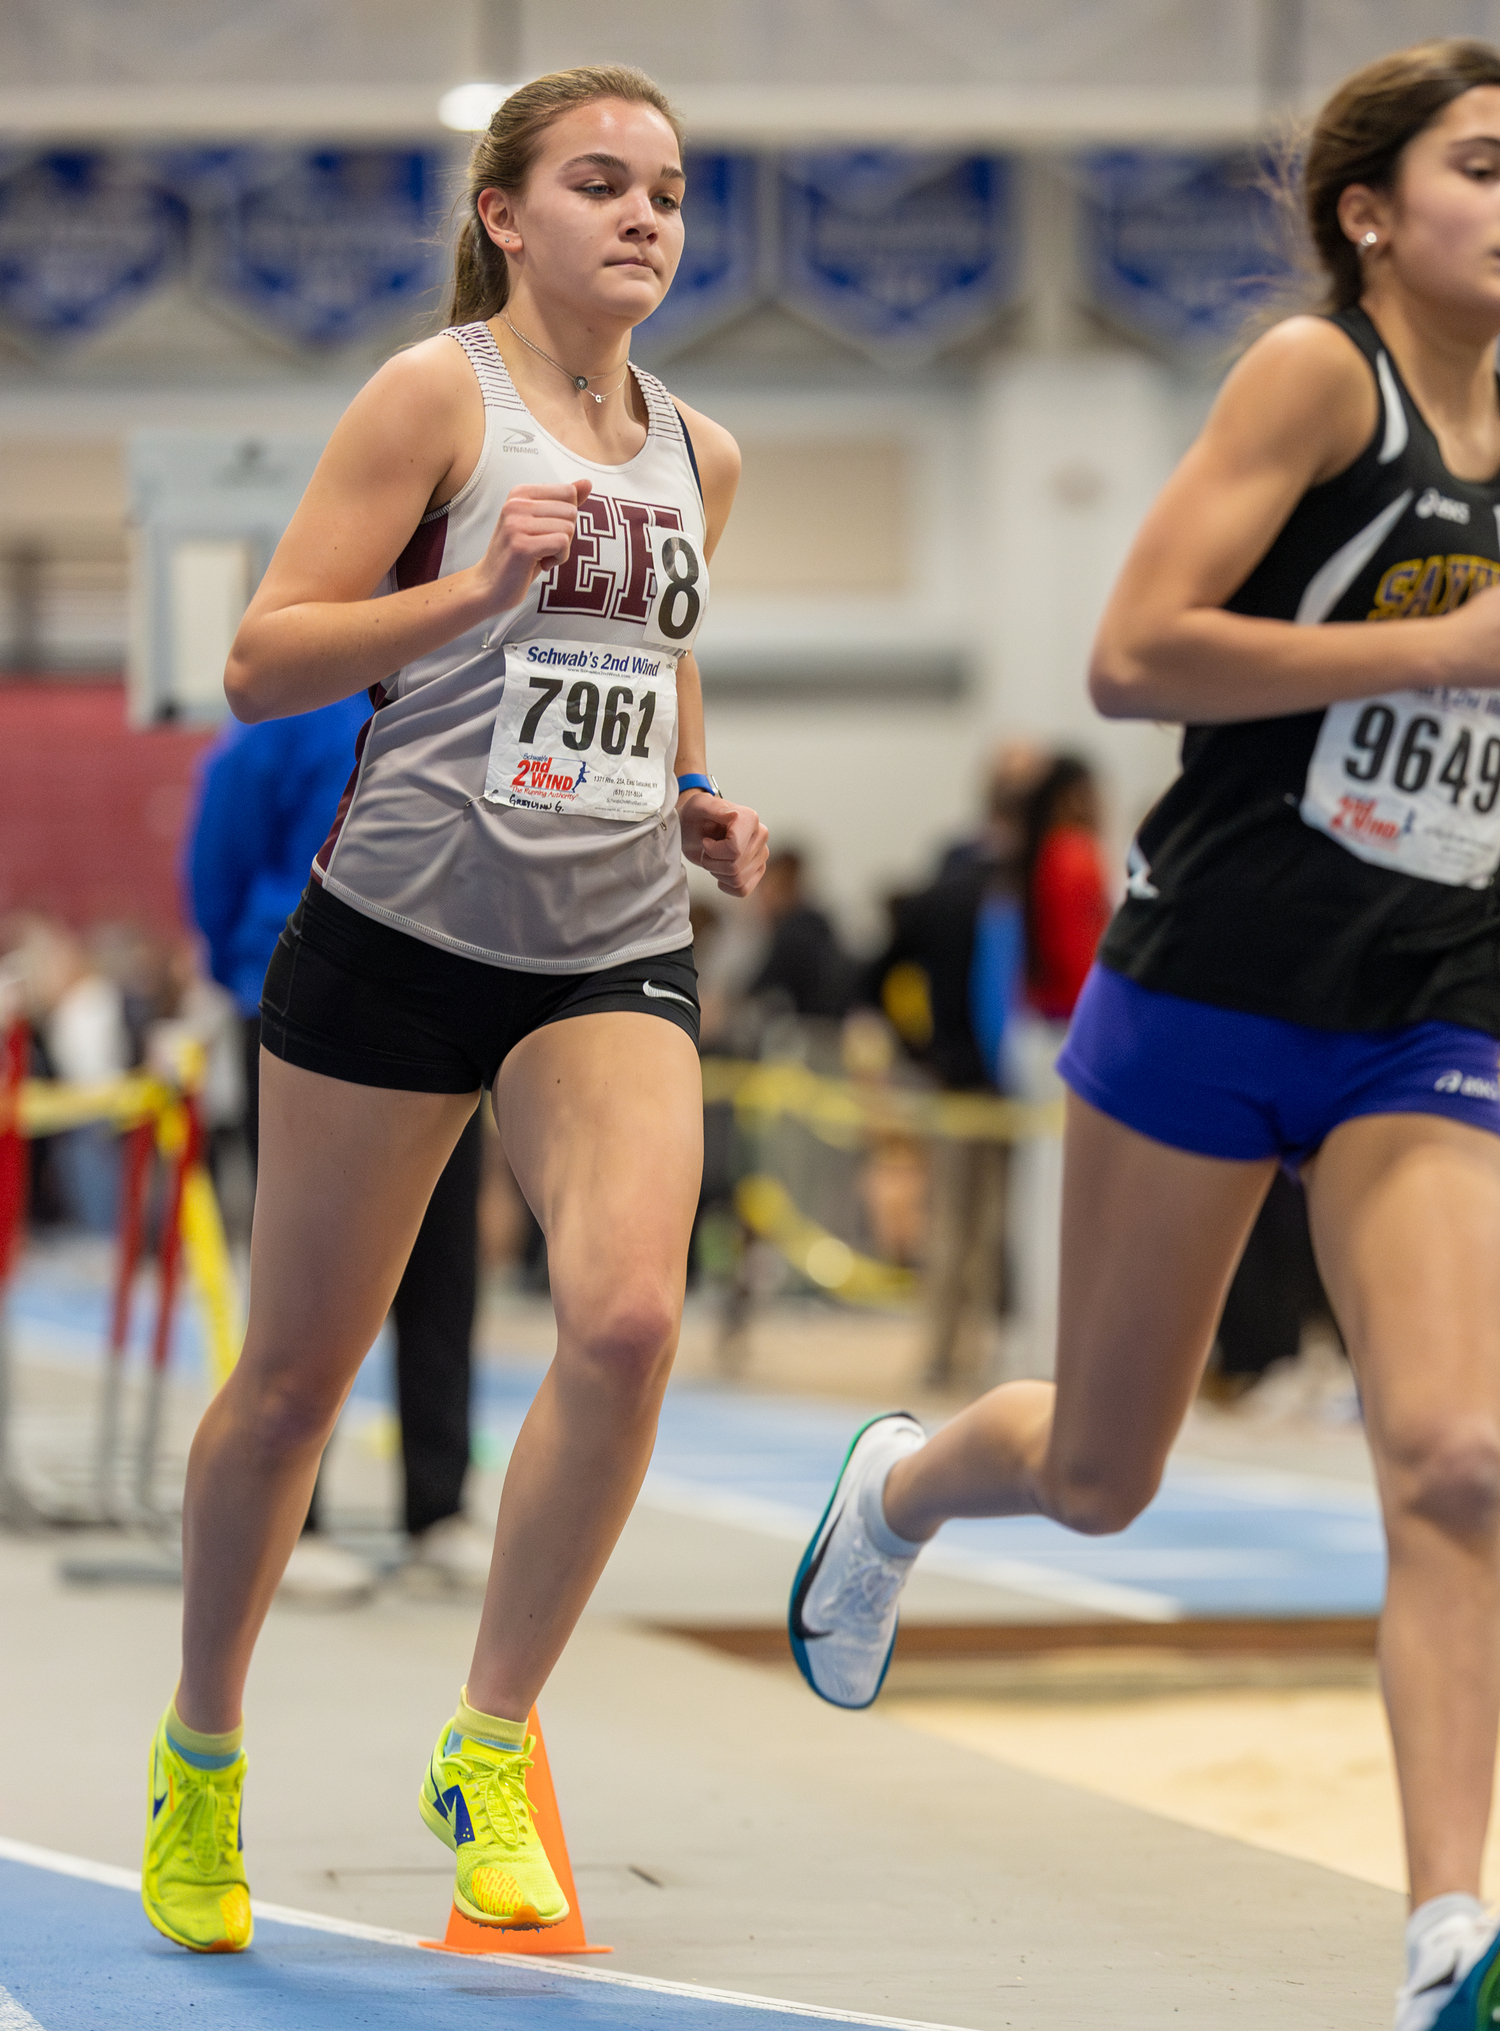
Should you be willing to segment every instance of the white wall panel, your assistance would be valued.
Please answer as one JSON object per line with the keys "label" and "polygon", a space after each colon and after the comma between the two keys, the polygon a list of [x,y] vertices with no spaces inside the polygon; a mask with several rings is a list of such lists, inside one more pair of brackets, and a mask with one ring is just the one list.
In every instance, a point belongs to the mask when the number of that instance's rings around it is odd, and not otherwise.
{"label": "white wall panel", "polygon": [[832,78],[844,84],[1025,83],[1220,87],[1254,80],[1258,50],[1256,8],[1242,0],[1063,0],[1043,9],[1030,0],[924,0],[919,14],[904,0],[701,0],[687,9],[674,0],[627,0],[602,11],[595,0],[525,0],[523,51],[532,70],[590,61],[629,59],[671,84],[718,80],[793,84]]}
{"label": "white wall panel", "polygon": [[1434,37],[1469,36],[1490,40],[1500,39],[1500,4],[1495,0],[1307,0],[1300,70],[1304,93],[1324,94],[1357,67],[1381,55]]}
{"label": "white wall panel", "polygon": [[983,749],[979,701],[874,703],[867,698],[803,703],[785,697],[762,704],[720,699],[707,707],[710,764],[729,794],[757,806],[771,827],[773,845],[797,846],[813,856],[813,889],[835,912],[845,933],[867,948],[878,944],[882,925],[881,898],[890,891],[915,888],[930,878],[939,849],[974,830],[981,796]]}
{"label": "white wall panel", "polygon": [[474,0],[425,0],[417,7],[404,0],[153,0],[8,0],[0,10],[0,75],[11,88],[23,85],[69,85],[232,81],[239,84],[412,82],[427,79],[444,86],[466,69],[474,38]]}
{"label": "white wall panel", "polygon": [[1178,401],[1166,373],[1147,361],[1125,354],[1085,354],[1066,359],[1024,358],[996,365],[981,395],[976,420],[982,489],[977,568],[982,571],[976,649],[989,724],[999,733],[1027,733],[1076,748],[1094,759],[1109,778],[1117,830],[1129,828],[1171,775],[1176,736],[1153,726],[1102,722],[1087,697],[1086,678],[1091,645],[1102,608],[1140,520],[1178,456],[1182,432]]}

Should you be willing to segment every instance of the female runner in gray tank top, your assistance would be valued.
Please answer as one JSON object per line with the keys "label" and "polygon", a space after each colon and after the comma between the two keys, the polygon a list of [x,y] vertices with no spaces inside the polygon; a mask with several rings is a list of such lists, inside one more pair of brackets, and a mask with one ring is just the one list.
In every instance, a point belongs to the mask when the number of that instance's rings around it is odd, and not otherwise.
{"label": "female runner in gray tank top", "polygon": [[630,335],[669,288],[683,247],[681,132],[663,95],[637,71],[609,68],[558,73],[514,92],[474,149],[450,331],[399,355],[376,374],[344,415],[240,628],[225,678],[232,709],[244,721],[302,712],[368,687],[375,705],[339,815],[267,976],[250,1316],[239,1366],[207,1411],[192,1447],[184,1512],[185,1600],[182,1676],[154,1743],[143,1899],[157,1929],[197,1951],[239,1951],[252,1932],[240,1833],[243,1687],[258,1631],[303,1522],[319,1457],[360,1363],[385,1317],[434,1183],[487,1086],[511,1167],[546,1236],[558,1347],[508,1464],[487,1594],[468,1681],[419,1780],[422,1817],[456,1855],[455,1904],[482,1925],[550,1926],[568,1912],[526,1804],[527,1717],[613,1547],[644,1476],[677,1336],[701,1162],[701,1096],[684,856],[744,897],[764,870],[768,837],[755,812],[722,798],[707,773],[701,689],[692,649],[740,466],[734,440],[628,363]]}

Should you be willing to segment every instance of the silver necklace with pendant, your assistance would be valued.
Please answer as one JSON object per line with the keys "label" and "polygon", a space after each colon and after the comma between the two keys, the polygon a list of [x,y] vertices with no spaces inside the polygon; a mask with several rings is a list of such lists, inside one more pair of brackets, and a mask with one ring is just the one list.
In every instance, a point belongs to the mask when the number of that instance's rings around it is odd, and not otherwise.
{"label": "silver necklace with pendant", "polygon": [[609,396],[623,386],[629,372],[628,363],[620,382],[602,394],[596,393],[589,386],[590,381],[602,377],[602,373],[590,376],[573,373],[518,330],[506,314],[502,312],[503,320],[511,332],[521,343],[559,371],[567,376],[579,392],[587,394],[598,405],[602,405]]}

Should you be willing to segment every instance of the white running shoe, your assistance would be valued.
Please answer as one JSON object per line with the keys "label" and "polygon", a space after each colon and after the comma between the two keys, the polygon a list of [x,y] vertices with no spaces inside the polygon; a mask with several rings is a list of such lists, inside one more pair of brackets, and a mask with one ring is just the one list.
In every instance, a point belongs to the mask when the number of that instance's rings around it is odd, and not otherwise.
{"label": "white running shoe", "polygon": [[[901,1592],[920,1547],[895,1555],[873,1542],[867,1522],[868,1505],[879,1505],[886,1476],[896,1461],[926,1442],[922,1426],[906,1412],[877,1416],[856,1434],[817,1529],[798,1568],[791,1595],[789,1619],[791,1646],[796,1663],[812,1689],[831,1703],[854,1710],[871,1704],[881,1688],[894,1648]],[[883,1523],[883,1509],[875,1508],[875,1517]]]}
{"label": "white running shoe", "polygon": [[412,1538],[403,1574],[408,1582],[447,1592],[483,1594],[487,1585],[494,1543],[493,1532],[485,1532],[461,1513],[446,1517]]}
{"label": "white running shoe", "polygon": [[[1418,1939],[1408,1941],[1408,1978],[1398,1992],[1395,2031],[1484,2031],[1500,2018],[1500,1943],[1494,1919],[1475,1898],[1457,1895],[1433,1901],[1451,1907],[1430,1921]],[[1420,1926],[1422,1913],[1413,1916]]]}

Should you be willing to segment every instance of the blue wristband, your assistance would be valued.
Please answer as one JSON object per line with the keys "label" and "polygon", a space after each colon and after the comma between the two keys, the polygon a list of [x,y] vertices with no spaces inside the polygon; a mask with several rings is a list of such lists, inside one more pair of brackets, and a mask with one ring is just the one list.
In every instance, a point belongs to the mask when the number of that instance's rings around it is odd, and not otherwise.
{"label": "blue wristband", "polygon": [[690,789],[701,790],[717,798],[722,798],[722,793],[715,779],[710,775],[693,772],[678,775],[676,779],[679,791]]}

